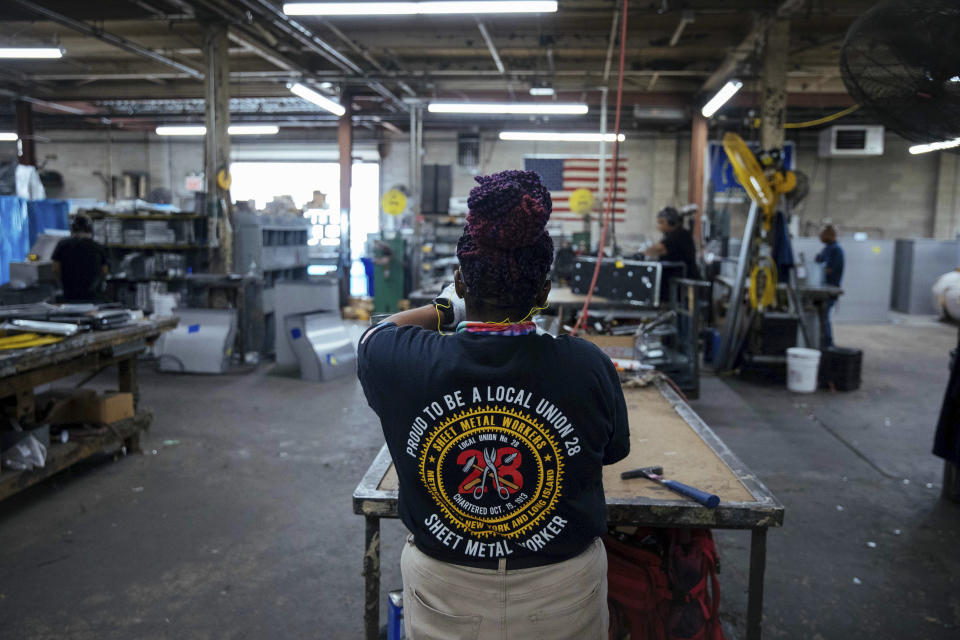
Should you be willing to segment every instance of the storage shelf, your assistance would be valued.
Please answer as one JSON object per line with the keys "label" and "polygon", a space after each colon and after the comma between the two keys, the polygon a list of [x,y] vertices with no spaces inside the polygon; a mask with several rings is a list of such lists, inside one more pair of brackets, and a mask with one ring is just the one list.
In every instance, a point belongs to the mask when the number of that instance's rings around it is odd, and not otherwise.
{"label": "storage shelf", "polygon": [[206,245],[193,245],[161,244],[130,245],[124,244],[106,244],[105,247],[113,249],[129,249],[138,250],[142,249],[165,250],[194,250],[207,249]]}
{"label": "storage shelf", "polygon": [[146,215],[130,214],[114,214],[87,212],[88,216],[95,220],[106,219],[131,220],[152,221],[169,221],[173,220],[188,221],[192,220],[205,219],[206,216],[191,214],[150,214]]}

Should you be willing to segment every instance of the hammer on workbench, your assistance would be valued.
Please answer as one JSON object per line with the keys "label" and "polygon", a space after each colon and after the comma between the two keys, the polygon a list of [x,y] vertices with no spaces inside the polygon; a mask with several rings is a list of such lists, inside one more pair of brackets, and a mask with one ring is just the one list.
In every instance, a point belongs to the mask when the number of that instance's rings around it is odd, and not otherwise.
{"label": "hammer on workbench", "polygon": [[622,472],[621,479],[629,479],[641,477],[651,480],[679,494],[689,498],[697,502],[710,509],[716,508],[719,504],[720,500],[718,496],[710,494],[685,484],[673,480],[665,479],[660,475],[664,472],[662,466],[655,466],[651,467],[644,467]]}

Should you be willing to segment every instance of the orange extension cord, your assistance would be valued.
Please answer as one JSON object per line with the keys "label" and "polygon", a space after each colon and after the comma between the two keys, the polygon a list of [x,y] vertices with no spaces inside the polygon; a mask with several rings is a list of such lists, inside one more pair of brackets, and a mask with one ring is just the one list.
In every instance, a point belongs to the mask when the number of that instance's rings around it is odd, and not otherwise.
{"label": "orange extension cord", "polygon": [[[616,189],[619,160],[619,140],[625,61],[625,44],[627,32],[628,0],[623,0],[622,7],[620,49],[614,131],[614,142],[613,153],[614,161],[613,170],[610,176],[602,229],[596,264],[588,292],[580,315],[570,335],[575,335],[581,328],[586,326],[589,307],[597,281],[610,222],[613,216],[613,206]],[[599,162],[605,162],[606,158],[601,158]]]}

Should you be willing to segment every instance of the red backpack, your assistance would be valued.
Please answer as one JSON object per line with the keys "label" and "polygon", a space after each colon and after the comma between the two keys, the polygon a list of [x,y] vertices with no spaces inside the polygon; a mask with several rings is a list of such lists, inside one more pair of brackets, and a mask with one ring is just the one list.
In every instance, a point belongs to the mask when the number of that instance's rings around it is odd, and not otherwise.
{"label": "red backpack", "polygon": [[604,537],[608,560],[608,602],[610,613],[609,640],[724,640],[718,615],[719,587],[717,578],[718,556],[710,531],[705,529],[661,529],[639,528],[632,534],[615,531]]}
{"label": "red backpack", "polygon": [[670,606],[667,627],[669,640],[724,640],[718,613],[719,601],[718,556],[711,532],[706,529],[669,529],[670,540],[667,569],[669,583],[674,596]]}
{"label": "red backpack", "polygon": [[610,612],[609,640],[667,640],[665,622],[669,614],[671,595],[662,562],[659,536],[651,529],[639,529],[632,535],[614,532],[604,537],[608,562],[608,604]]}

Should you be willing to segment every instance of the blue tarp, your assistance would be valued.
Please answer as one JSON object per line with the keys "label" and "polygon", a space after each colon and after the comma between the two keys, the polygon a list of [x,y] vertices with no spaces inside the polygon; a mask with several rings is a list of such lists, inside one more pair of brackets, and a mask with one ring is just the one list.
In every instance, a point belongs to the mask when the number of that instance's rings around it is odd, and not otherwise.
{"label": "blue tarp", "polygon": [[31,247],[35,244],[38,235],[48,230],[69,230],[68,214],[69,206],[68,201],[52,199],[29,201],[27,205],[28,209],[29,229],[29,243]]}
{"label": "blue tarp", "polygon": [[11,262],[21,261],[25,260],[30,248],[29,230],[27,208],[27,201],[14,196],[0,196],[0,285],[9,281],[9,266]]}

